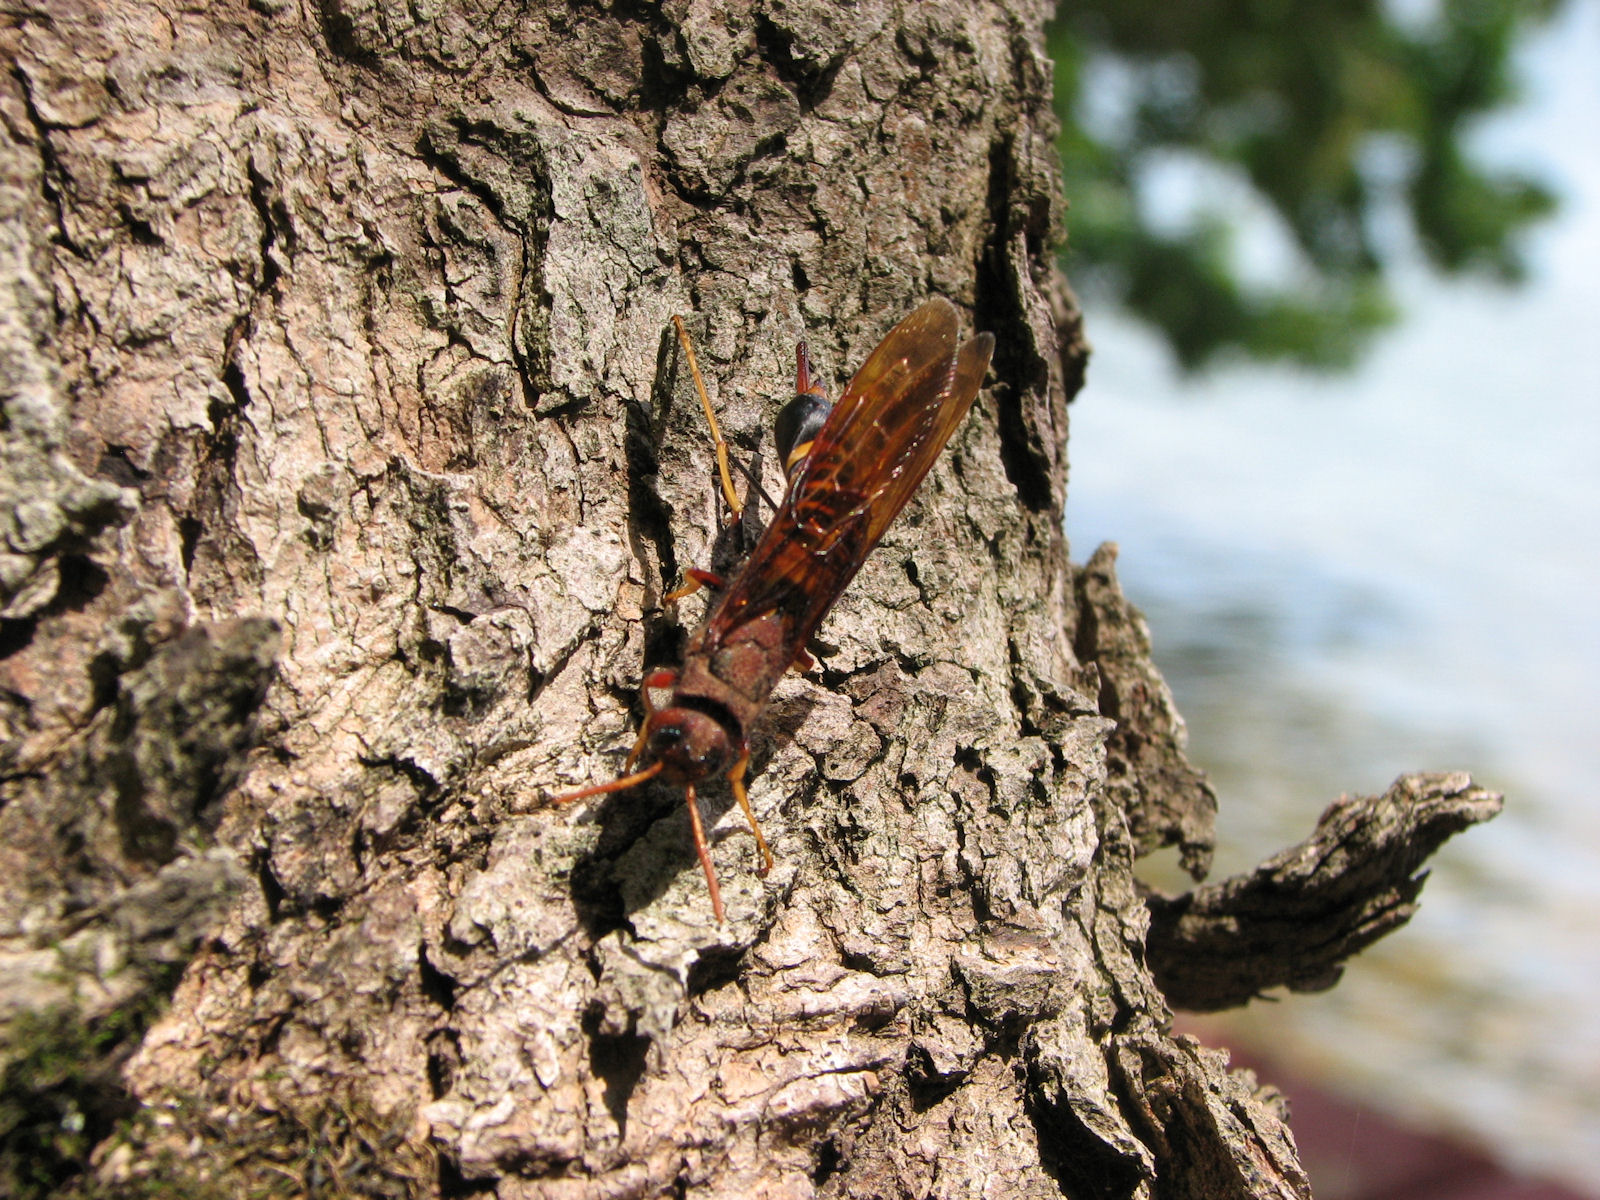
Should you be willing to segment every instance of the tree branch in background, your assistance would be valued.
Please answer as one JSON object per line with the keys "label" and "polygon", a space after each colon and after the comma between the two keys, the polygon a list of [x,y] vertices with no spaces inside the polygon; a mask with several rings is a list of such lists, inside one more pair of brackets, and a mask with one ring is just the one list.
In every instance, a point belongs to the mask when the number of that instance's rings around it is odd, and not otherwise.
{"label": "tree branch in background", "polygon": [[[1098,281],[1165,337],[1184,368],[1199,369],[1227,351],[1324,367],[1347,367],[1396,315],[1386,276],[1417,250],[1392,232],[1407,225],[1427,263],[1446,273],[1473,271],[1511,282],[1522,277],[1525,233],[1556,206],[1549,187],[1534,178],[1486,165],[1467,143],[1475,122],[1518,99],[1511,59],[1519,41],[1556,13],[1556,0],[1510,0],[1442,4],[1428,22],[1406,21],[1385,4],[1187,5],[1095,3],[1077,5],[1051,29],[1061,153],[1072,209],[1069,266],[1077,282]],[[1276,222],[1292,258],[1269,284],[1245,275],[1236,252],[1242,232]],[[1210,188],[1211,199],[1174,213],[1171,184],[1181,176],[1182,188]]]}

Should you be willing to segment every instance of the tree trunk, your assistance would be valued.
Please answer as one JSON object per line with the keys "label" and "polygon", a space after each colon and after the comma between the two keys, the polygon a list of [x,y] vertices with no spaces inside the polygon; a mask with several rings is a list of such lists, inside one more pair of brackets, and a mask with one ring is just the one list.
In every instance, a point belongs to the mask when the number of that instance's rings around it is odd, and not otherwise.
{"label": "tree trunk", "polygon": [[[1062,536],[1067,408],[1087,358],[1074,302],[1052,268],[1060,205],[1041,3],[670,0],[612,5],[258,0],[190,6],[54,0],[5,17],[0,376],[5,412],[0,855],[0,1000],[7,1092],[22,1101],[0,1118],[0,1187],[137,1188],[155,1177],[216,1194],[1245,1197],[1308,1195],[1278,1099],[1213,1051],[1172,1035],[1160,984],[1211,1007],[1274,985],[1326,986],[1342,957],[1408,916],[1420,857],[1496,803],[1461,777],[1419,777],[1318,833],[1349,852],[1333,869],[1155,900],[1158,940],[1145,961],[1150,909],[1132,871],[1136,854],[1174,843],[1198,877],[1209,857],[1213,795],[1182,755],[1182,727],[1104,552],[1076,571]],[[713,921],[680,790],[659,783],[563,806],[548,797],[617,774],[641,716],[636,686],[647,666],[673,663],[700,602],[662,603],[686,567],[736,564],[741,533],[723,526],[709,439],[669,319],[684,313],[757,521],[783,485],[768,432],[802,335],[834,393],[894,321],[935,292],[999,339],[988,386],[932,474],[822,628],[816,667],[787,677],[752,736],[751,798],[778,859],[765,879],[725,787],[702,790],[729,919]],[[1295,895],[1320,916],[1303,938],[1271,906]],[[1248,949],[1229,944],[1230,912],[1252,912]]]}

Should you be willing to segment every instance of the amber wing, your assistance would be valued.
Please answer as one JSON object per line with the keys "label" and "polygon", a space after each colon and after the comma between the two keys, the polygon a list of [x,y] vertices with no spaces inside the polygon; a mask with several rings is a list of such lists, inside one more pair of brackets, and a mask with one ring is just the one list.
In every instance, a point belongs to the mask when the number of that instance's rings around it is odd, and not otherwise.
{"label": "amber wing", "polygon": [[950,302],[934,297],[899,323],[874,350],[839,400],[746,565],[724,595],[704,630],[707,647],[714,650],[746,622],[775,611],[785,616],[787,640],[798,650],[813,632],[934,463],[948,438],[966,415],[986,373],[994,337],[984,332],[957,347],[958,315]]}

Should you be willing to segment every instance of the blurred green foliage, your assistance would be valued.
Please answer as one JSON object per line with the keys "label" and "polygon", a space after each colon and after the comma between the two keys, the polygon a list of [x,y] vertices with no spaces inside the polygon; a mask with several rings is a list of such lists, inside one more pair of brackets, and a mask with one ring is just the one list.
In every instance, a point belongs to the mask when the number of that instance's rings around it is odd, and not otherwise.
{"label": "blurred green foliage", "polygon": [[[1473,120],[1516,99],[1509,61],[1518,38],[1552,16],[1561,0],[1420,0],[1409,4],[1348,0],[1213,0],[1176,4],[1146,0],[1067,0],[1051,29],[1061,153],[1070,207],[1068,265],[1073,275],[1106,286],[1132,312],[1161,330],[1183,367],[1196,370],[1226,351],[1329,368],[1349,366],[1373,335],[1397,316],[1384,276],[1413,245],[1442,272],[1478,271],[1509,282],[1523,276],[1520,235],[1555,206],[1553,194],[1538,181],[1475,163],[1466,142]],[[1176,221],[1152,200],[1152,183],[1174,165],[1191,179],[1229,180],[1235,204],[1195,206]],[[1242,268],[1240,235],[1265,222],[1281,227],[1284,268],[1261,280]]]}

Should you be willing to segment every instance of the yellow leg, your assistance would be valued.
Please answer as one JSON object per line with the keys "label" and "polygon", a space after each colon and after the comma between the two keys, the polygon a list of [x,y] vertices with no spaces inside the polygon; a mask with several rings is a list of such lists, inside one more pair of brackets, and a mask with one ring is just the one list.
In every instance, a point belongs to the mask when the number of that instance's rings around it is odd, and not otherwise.
{"label": "yellow leg", "polygon": [[675,314],[672,319],[687,357],[691,372],[714,442],[723,493],[734,517],[738,518],[743,510],[732,483],[727,446],[723,438],[702,379],[686,328],[681,318]]}
{"label": "yellow leg", "polygon": [[695,593],[704,586],[700,580],[691,575],[686,577],[684,583],[678,587],[664,594],[662,598],[663,603],[673,603]]}
{"label": "yellow leg", "polygon": [[649,715],[642,723],[634,744],[625,760],[624,767],[625,772],[631,771],[633,766],[646,746],[651,731]]}
{"label": "yellow leg", "polygon": [[644,749],[651,731],[651,722],[657,711],[650,698],[650,688],[666,688],[674,686],[677,678],[676,672],[669,670],[660,670],[650,674],[641,682],[640,697],[646,714],[635,742],[625,761],[624,769],[629,771]]}
{"label": "yellow leg", "polygon": [[749,760],[749,753],[747,748],[727,774],[735,797],[746,816],[759,848],[763,861],[758,873],[764,876],[770,871],[774,863],[773,857],[749,803],[743,779]]}
{"label": "yellow leg", "polygon": [[686,570],[684,583],[663,596],[663,603],[671,603],[693,594],[703,587],[708,587],[715,591],[723,591],[727,585],[722,576],[712,572],[696,568],[690,568]]}

